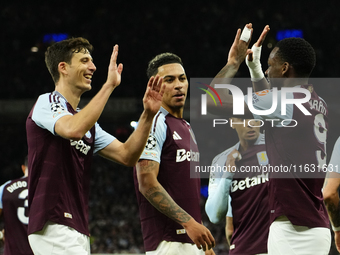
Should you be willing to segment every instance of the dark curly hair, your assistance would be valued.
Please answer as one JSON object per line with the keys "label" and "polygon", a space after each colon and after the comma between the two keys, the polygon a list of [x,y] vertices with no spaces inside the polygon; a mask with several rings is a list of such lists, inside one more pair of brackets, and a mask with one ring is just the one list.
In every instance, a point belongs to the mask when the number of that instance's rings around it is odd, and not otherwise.
{"label": "dark curly hair", "polygon": [[182,65],[183,67],[183,63],[180,57],[179,58],[176,54],[165,52],[167,53],[163,53],[156,56],[149,62],[147,70],[147,74],[148,78],[149,78],[157,74],[158,72],[158,68],[161,66],[168,64],[177,63]]}
{"label": "dark curly hair", "polygon": [[291,37],[293,38],[286,38],[278,42],[275,47],[279,48],[276,54],[285,62],[287,62],[294,67],[297,76],[302,77],[309,77],[312,71],[315,66],[316,60],[316,55],[314,50],[312,46],[305,40],[301,38],[297,38]]}
{"label": "dark curly hair", "polygon": [[76,38],[72,38],[68,39],[55,43],[48,47],[45,53],[45,62],[48,69],[55,83],[57,83],[60,77],[58,70],[58,66],[60,62],[66,62],[70,65],[73,53],[83,52],[86,53],[87,51],[92,54],[93,47],[86,38],[78,37]]}

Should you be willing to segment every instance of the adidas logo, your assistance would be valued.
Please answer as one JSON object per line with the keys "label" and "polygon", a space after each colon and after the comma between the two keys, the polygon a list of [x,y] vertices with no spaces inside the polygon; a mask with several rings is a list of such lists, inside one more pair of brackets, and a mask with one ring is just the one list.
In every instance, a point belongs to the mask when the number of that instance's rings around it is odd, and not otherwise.
{"label": "adidas logo", "polygon": [[173,139],[176,140],[182,140],[182,139],[176,131],[174,131],[173,135]]}

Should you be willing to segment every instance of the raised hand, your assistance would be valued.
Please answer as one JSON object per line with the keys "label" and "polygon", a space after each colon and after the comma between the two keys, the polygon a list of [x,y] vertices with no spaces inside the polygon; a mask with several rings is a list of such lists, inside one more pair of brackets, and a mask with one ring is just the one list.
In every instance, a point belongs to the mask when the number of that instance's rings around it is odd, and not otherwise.
{"label": "raised hand", "polygon": [[[248,55],[247,62],[249,61],[253,61],[253,52],[256,50],[253,48],[257,47],[261,47],[269,31],[270,30],[269,25],[266,25],[263,30],[260,36],[257,41],[253,46],[250,53]],[[260,53],[255,55],[256,59],[257,57],[259,58],[261,54],[261,50]],[[248,66],[248,63],[247,64]]]}
{"label": "raised hand", "polygon": [[157,75],[158,76],[154,77],[153,76],[149,79],[147,87],[143,100],[144,109],[149,112],[153,114],[156,114],[160,108],[165,88],[165,84],[163,84],[163,78],[162,78]]}
{"label": "raised hand", "polygon": [[111,54],[110,62],[108,70],[108,75],[107,79],[106,84],[108,84],[114,88],[115,88],[120,85],[121,80],[121,76],[123,69],[123,64],[119,63],[121,64],[117,65],[118,49],[118,45],[116,44],[113,49],[112,56]]}
{"label": "raised hand", "polygon": [[248,47],[251,40],[252,31],[252,24],[250,23],[246,25],[246,28],[251,29],[251,34],[249,39],[247,42],[243,40],[239,39],[241,38],[241,29],[238,29],[233,43],[230,49],[228,56],[228,63],[238,65],[238,66],[244,61],[245,57],[249,54],[251,50]]}

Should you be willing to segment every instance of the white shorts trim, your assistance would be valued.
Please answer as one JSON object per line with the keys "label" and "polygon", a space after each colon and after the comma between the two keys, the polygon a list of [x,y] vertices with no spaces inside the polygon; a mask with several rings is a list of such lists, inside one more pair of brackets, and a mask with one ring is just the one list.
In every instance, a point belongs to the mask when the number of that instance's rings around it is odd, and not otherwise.
{"label": "white shorts trim", "polygon": [[28,237],[30,245],[34,254],[37,255],[52,255],[56,254],[61,255],[90,255],[90,244],[89,237],[76,231],[75,229],[48,221],[42,230],[29,235]]}
{"label": "white shorts trim", "polygon": [[206,253],[202,250],[199,250],[195,244],[185,243],[176,242],[162,241],[158,246],[156,250],[146,252],[146,255],[177,255],[181,254],[190,255],[203,255]]}
{"label": "white shorts trim", "polygon": [[318,227],[314,228],[309,228],[305,226],[298,226],[294,225],[290,222],[286,216],[280,216],[272,223],[269,230],[268,245],[268,255],[308,255],[313,254],[324,255],[328,255],[330,250],[331,242],[331,236],[330,229]]}

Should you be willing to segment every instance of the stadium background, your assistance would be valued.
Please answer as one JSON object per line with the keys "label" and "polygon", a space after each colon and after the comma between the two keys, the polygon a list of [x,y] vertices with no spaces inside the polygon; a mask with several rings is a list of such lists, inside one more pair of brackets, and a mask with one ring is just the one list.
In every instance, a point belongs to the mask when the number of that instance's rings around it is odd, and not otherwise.
{"label": "stadium background", "polygon": [[[93,89],[83,95],[82,106],[100,89],[105,81],[109,60],[113,45],[117,43],[120,47],[118,61],[124,63],[124,68],[121,85],[114,91],[99,122],[105,130],[124,141],[133,130],[129,121],[137,120],[142,110],[142,99],[147,81],[145,73],[148,61],[157,54],[167,51],[178,54],[183,60],[188,77],[213,77],[226,62],[228,50],[234,38],[237,27],[242,29],[245,23],[252,22],[254,28],[253,43],[257,39],[265,25],[269,24],[271,29],[263,48],[262,58],[263,68],[267,67],[266,60],[271,48],[278,41],[276,36],[279,31],[297,29],[315,48],[317,55],[317,65],[313,72],[312,77],[339,77],[340,46],[338,46],[340,20],[337,10],[340,6],[340,1],[309,1],[307,5],[301,1],[288,0],[281,3],[274,1],[238,1],[234,0],[222,1],[125,1],[121,0],[111,1],[98,0],[93,2],[16,1],[3,2],[0,9],[0,79],[1,83],[0,104],[0,155],[1,160],[0,183],[21,176],[20,164],[27,152],[25,120],[38,95],[54,90],[54,86],[44,62],[44,51],[53,40],[66,34],[71,37],[81,36],[87,38],[94,46],[93,58],[97,68],[92,83]],[[132,169],[95,157],[93,166],[92,191],[90,201],[90,221],[92,253],[143,253],[143,246],[132,175]],[[340,108],[337,101],[340,93],[338,85],[329,90],[318,90],[322,97],[332,98],[334,103],[329,105],[331,116],[328,147],[329,154],[337,138],[340,134],[340,123],[337,117]],[[224,226],[210,224],[204,212],[205,198],[202,194],[202,210],[204,217],[204,222],[209,228],[217,241],[216,254],[228,254],[224,239]],[[242,65],[237,77],[249,77],[246,66]],[[188,108],[184,117],[189,120]],[[337,254],[332,246],[331,254]],[[202,180],[202,185],[206,185],[206,180]]]}

